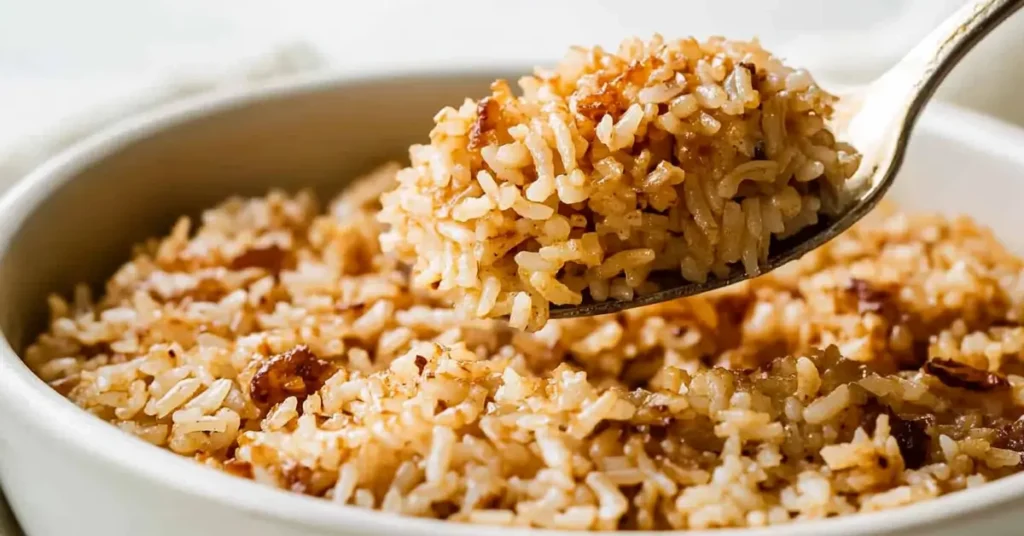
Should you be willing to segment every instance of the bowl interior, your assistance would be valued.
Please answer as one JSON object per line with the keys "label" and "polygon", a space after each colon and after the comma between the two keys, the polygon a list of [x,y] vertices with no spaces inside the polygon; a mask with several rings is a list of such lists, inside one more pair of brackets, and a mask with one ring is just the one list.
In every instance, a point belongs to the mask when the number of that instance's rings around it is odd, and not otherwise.
{"label": "bowl interior", "polygon": [[1024,254],[1024,210],[1020,209],[1024,196],[1024,153],[1019,148],[1024,141],[1024,131],[991,118],[939,103],[933,103],[915,132],[903,167],[887,197],[898,207],[909,212],[925,211],[942,213],[948,216],[968,216],[991,229],[1001,242],[1018,255]]}
{"label": "bowl interior", "polygon": [[[128,257],[131,245],[148,237],[163,235],[181,214],[194,215],[232,195],[262,195],[272,188],[314,188],[323,200],[340,191],[348,180],[391,158],[405,159],[409,143],[425,143],[433,115],[444,105],[459,105],[467,95],[486,95],[488,83],[498,77],[513,79],[510,71],[476,71],[395,75],[275,88],[257,94],[189,108],[188,113],[163,112],[144,117],[87,142],[40,173],[51,177],[32,185],[34,195],[22,195],[15,214],[4,214],[9,243],[0,253],[0,327],[12,347],[19,352],[41,327],[48,292],[69,293],[78,281],[98,286]],[[1024,251],[1024,213],[1016,205],[1024,196],[1024,156],[1011,149],[1012,143],[991,145],[993,130],[1005,129],[1008,137],[1020,139],[1019,131],[972,115],[943,106],[940,114],[926,114],[912,141],[905,168],[889,196],[907,209],[969,214],[995,229],[1000,238],[1018,251]]]}
{"label": "bowl interior", "polygon": [[22,206],[27,215],[20,221],[9,221],[10,243],[0,258],[0,283],[5,297],[0,303],[0,326],[13,349],[20,352],[41,327],[48,292],[70,293],[77,281],[99,286],[129,256],[131,245],[149,237],[165,234],[180,214],[196,215],[231,195],[263,195],[270,189],[314,189],[324,201],[342,189],[348,180],[391,158],[405,159],[409,143],[427,143],[433,115],[444,105],[459,105],[467,95],[483,95],[500,72],[400,75],[340,83],[303,85],[299,90],[269,91],[257,96],[199,108],[198,112],[155,120],[142,120],[115,136],[87,143],[58,165],[57,180],[50,183],[51,192],[40,194],[37,208]]}
{"label": "bowl interior", "polygon": [[[408,144],[426,142],[432,116],[444,105],[459,105],[465,96],[486,94],[488,83],[503,72],[474,72],[409,75],[301,85],[266,91],[250,97],[211,101],[186,113],[164,111],[132,121],[88,142],[38,171],[8,197],[0,218],[0,330],[17,353],[22,351],[43,326],[47,293],[55,291],[67,294],[78,281],[99,285],[129,256],[131,245],[147,237],[165,234],[180,214],[194,215],[231,195],[260,195],[272,188],[315,188],[323,201],[344,187],[346,181],[389,158],[404,158]],[[970,215],[993,228],[1000,238],[1018,252],[1024,252],[1024,211],[1017,206],[1024,197],[1024,132],[956,109],[936,105],[924,116],[911,145],[905,168],[890,194],[904,208]],[[904,526],[957,511],[944,506],[985,495],[988,506],[1021,493],[1020,477],[991,485],[963,496],[949,497],[886,514],[873,526]],[[310,501],[303,506],[341,516],[330,504]],[[828,522],[848,529],[861,521],[845,519]],[[795,533],[813,533],[813,526],[793,527]]]}

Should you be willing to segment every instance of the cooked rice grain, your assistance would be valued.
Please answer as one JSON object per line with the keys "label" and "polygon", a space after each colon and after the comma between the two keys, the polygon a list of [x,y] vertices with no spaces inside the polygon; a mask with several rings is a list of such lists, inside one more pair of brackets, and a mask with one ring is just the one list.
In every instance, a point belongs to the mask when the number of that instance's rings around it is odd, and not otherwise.
{"label": "cooked rice grain", "polygon": [[[602,317],[556,321],[528,334],[491,320],[460,321],[435,294],[410,287],[410,275],[380,249],[373,196],[345,195],[320,216],[311,195],[273,193],[262,199],[233,199],[204,214],[199,226],[184,220],[164,239],[147,243],[113,276],[97,302],[83,286],[70,302],[53,296],[51,326],[24,355],[31,368],[83,409],[155,445],[260,483],[365,508],[463,522],[573,529],[674,529],[764,525],[898,507],[1017,473],[1024,448],[1024,365],[1024,264],[968,220],[893,214],[868,221],[778,272],[706,295]],[[491,297],[493,307],[529,319],[536,301],[521,290],[513,299]],[[841,355],[841,348],[856,350],[856,359]],[[365,183],[352,192],[380,191]],[[524,158],[508,149],[504,161]]]}
{"label": "cooked rice grain", "polygon": [[[726,274],[732,264],[741,264],[751,276],[758,273],[774,237],[787,236],[814,222],[825,208],[835,208],[860,159],[851,146],[837,142],[826,127],[834,98],[816,86],[807,71],[790,69],[753,42],[682,39],[667,42],[657,35],[650,41],[628,40],[613,54],[600,49],[573,48],[553,72],[540,70],[520,81],[523,96],[515,96],[506,81],[495,81],[490,96],[439,112],[428,144],[411,148],[412,166],[398,174],[398,187],[382,197],[381,220],[390,226],[383,240],[385,249],[413,265],[416,287],[440,289],[466,317],[502,316],[513,312],[512,326],[537,331],[547,322],[549,305],[579,304],[585,297],[598,301],[625,300],[657,289],[646,280],[651,271],[675,270],[694,282]],[[539,264],[523,253],[562,251]],[[524,311],[523,292],[531,296],[529,307],[540,311]]]}

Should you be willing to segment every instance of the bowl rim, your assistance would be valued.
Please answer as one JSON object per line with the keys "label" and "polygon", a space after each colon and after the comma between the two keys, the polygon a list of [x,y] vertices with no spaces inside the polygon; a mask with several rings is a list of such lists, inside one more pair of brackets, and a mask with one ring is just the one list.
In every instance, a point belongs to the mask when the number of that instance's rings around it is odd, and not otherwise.
{"label": "bowl rim", "polygon": [[[127,471],[151,485],[164,487],[263,519],[271,519],[321,531],[382,531],[427,535],[442,531],[457,536],[533,534],[543,529],[480,526],[402,516],[335,503],[257,484],[210,469],[164,449],[156,448],[86,413],[45,384],[30,371],[3,336],[0,357],[0,408],[42,434],[79,450],[108,469]],[[294,77],[253,88],[229,88],[194,96],[122,119],[51,157],[11,187],[0,199],[0,253],[5,251],[25,220],[58,188],[86,167],[113,154],[126,143],[191,120],[276,97],[288,97],[360,83],[385,83],[410,76],[469,77],[501,71],[518,66],[478,64],[453,68],[371,69],[358,72],[330,71]],[[717,529],[685,532],[692,535],[721,536],[857,534],[921,527],[958,517],[975,517],[990,508],[998,508],[1011,500],[1024,500],[1024,473],[988,483],[968,492],[957,492],[897,509],[761,528]],[[995,118],[937,101],[929,106],[918,127],[966,146],[985,157],[1009,161],[1024,171],[1024,130]],[[547,534],[575,534],[579,532],[543,530]],[[651,536],[665,533],[641,531],[634,534]],[[40,414],[47,415],[47,419],[32,418]]]}

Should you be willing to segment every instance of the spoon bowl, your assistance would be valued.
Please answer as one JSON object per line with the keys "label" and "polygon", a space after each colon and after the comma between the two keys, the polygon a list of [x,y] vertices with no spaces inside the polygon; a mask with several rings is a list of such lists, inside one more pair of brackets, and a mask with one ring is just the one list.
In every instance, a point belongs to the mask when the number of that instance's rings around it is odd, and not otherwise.
{"label": "spoon bowl", "polygon": [[[876,80],[866,86],[834,91],[839,97],[830,126],[836,137],[856,147],[862,156],[861,164],[836,203],[837,211],[822,214],[818,222],[782,240],[773,240],[767,261],[760,266],[759,276],[797,259],[841,234],[871,211],[888,191],[901,167],[912,130],[920,114],[941,83],[963,57],[989,33],[1024,5],[1024,0],[972,0],[958,10],[926,36],[899,62]],[[687,281],[679,272],[655,272],[648,277],[661,290],[629,300],[594,301],[586,295],[581,305],[551,305],[550,318],[567,318],[605,314],[703,293],[743,281],[751,277],[742,266],[733,266],[725,277],[710,277],[704,282]]]}

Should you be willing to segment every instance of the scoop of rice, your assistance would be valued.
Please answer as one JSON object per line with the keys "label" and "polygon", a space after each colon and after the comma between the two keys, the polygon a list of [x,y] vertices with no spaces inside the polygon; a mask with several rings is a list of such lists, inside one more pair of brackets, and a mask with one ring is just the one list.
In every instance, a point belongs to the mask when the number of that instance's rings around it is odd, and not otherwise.
{"label": "scoop of rice", "polygon": [[374,195],[392,179],[393,169],[352,190],[321,215],[311,195],[272,193],[264,198],[228,200],[193,225],[184,219],[165,238],[141,245],[95,301],[84,287],[71,298],[52,297],[50,328],[25,352],[25,360],[40,377],[85,410],[155,445],[255,482],[348,505],[450,521],[568,529],[691,529],[774,524],[900,507],[1020,472],[1024,438],[1024,263],[969,220],[893,213],[868,221],[800,260],[768,275],[706,295],[601,317],[555,321],[531,334],[492,320],[461,320],[433,294],[413,289],[408,272],[380,249]]}
{"label": "scoop of rice", "polygon": [[767,257],[772,237],[783,237],[817,221],[820,213],[838,208],[847,179],[856,171],[860,157],[852,147],[836,141],[826,126],[834,97],[821,90],[806,71],[787,67],[754,42],[682,39],[665,42],[659,35],[650,41],[627,40],[616,53],[575,47],[553,71],[541,70],[518,81],[523,94],[517,97],[504,80],[494,82],[490,96],[438,112],[429,143],[410,149],[411,166],[399,172],[397,188],[383,196],[380,219],[391,227],[381,239],[385,249],[413,265],[414,287],[438,289],[467,317],[508,316],[513,327],[538,330],[547,322],[550,304],[573,305],[584,300],[626,300],[657,289],[647,276],[653,271],[675,271],[695,282],[726,274],[737,263],[753,276]]}

